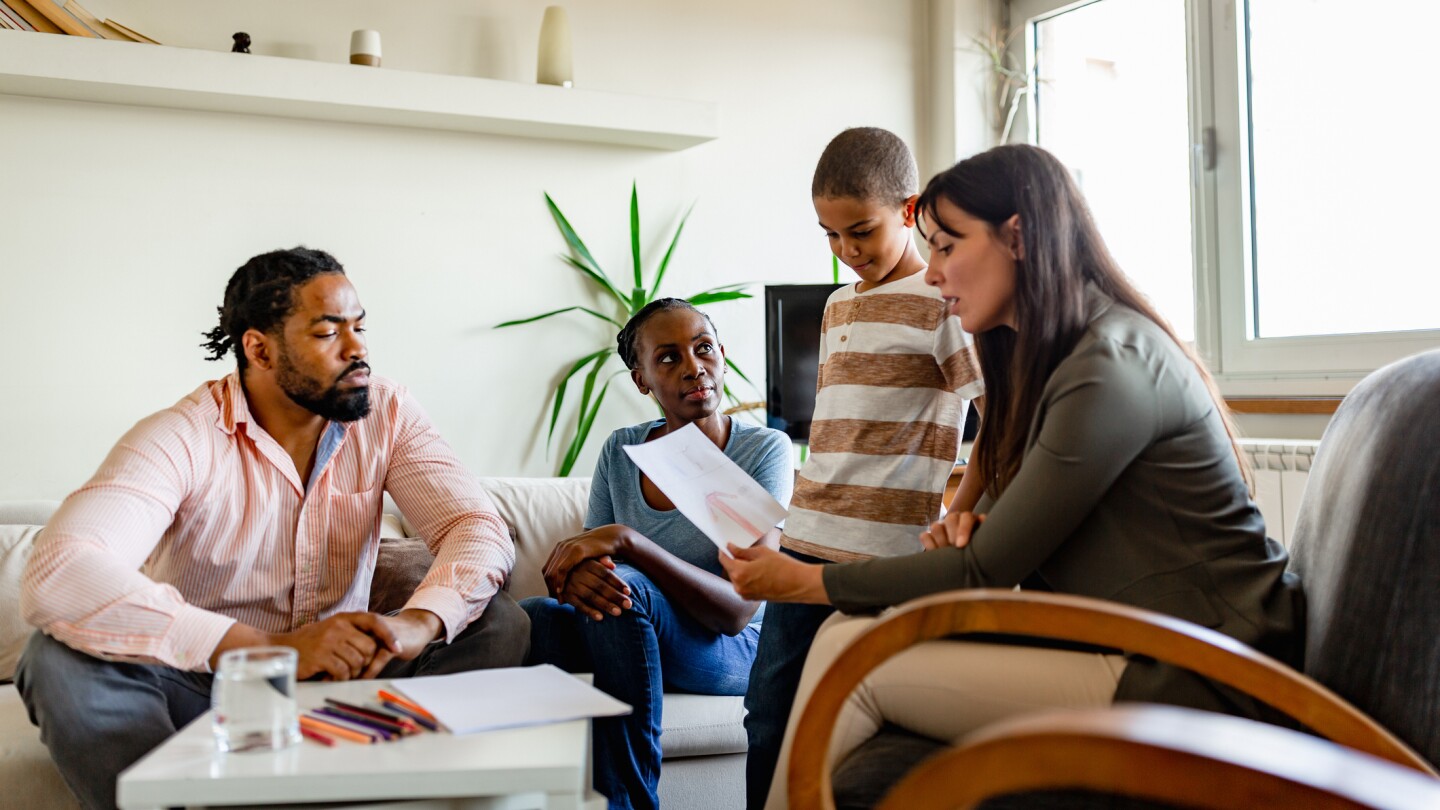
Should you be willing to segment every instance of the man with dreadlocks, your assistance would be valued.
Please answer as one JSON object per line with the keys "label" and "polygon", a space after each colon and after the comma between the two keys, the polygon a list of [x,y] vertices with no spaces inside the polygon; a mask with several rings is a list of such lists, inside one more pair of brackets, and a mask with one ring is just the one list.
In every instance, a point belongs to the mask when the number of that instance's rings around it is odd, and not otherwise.
{"label": "man with dreadlocks", "polygon": [[[17,685],[60,771],[86,808],[114,808],[116,775],[210,706],[211,672],[227,649],[280,644],[298,650],[298,677],[338,680],[444,673],[522,663],[528,649],[528,618],[500,588],[514,563],[514,548],[494,507],[404,387],[369,373],[363,308],[341,265],[326,252],[298,248],[255,256],[235,272],[226,289],[219,323],[203,345],[214,361],[234,352],[237,369],[133,427],[116,445],[92,479],[63,502],[38,543],[23,578],[22,613],[37,628],[18,668]],[[424,538],[437,558],[403,610],[389,616],[366,612],[386,491]]]}

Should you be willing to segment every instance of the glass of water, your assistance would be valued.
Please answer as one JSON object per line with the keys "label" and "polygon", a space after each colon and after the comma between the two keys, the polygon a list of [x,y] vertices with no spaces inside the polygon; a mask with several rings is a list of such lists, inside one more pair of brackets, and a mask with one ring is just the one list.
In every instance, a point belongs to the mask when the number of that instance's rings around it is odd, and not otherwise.
{"label": "glass of water", "polygon": [[232,650],[222,654],[212,686],[213,730],[220,751],[227,752],[281,750],[301,740],[295,698],[298,655],[292,647],[251,647]]}

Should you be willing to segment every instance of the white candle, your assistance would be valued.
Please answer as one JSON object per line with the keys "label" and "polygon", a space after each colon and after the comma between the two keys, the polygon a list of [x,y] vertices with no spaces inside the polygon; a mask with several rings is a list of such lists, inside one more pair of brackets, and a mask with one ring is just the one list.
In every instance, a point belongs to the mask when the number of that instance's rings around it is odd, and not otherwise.
{"label": "white candle", "polygon": [[381,66],[381,39],[378,31],[366,29],[352,31],[350,63],[377,67]]}
{"label": "white candle", "polygon": [[540,34],[537,73],[537,82],[547,84],[569,87],[573,84],[571,49],[571,34],[565,9],[560,6],[549,6],[545,10]]}

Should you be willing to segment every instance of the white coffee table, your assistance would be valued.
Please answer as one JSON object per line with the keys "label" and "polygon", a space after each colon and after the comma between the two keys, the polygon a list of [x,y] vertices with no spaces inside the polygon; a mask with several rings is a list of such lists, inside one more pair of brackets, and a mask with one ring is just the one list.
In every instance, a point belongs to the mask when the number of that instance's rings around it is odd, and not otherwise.
{"label": "white coffee table", "polygon": [[[117,801],[122,810],[147,810],[176,806],[297,805],[325,802],[364,806],[400,799],[404,808],[466,808],[470,810],[603,810],[606,801],[589,789],[589,720],[457,736],[445,732],[416,734],[397,741],[367,745],[339,741],[331,748],[306,740],[282,752],[218,753],[208,711],[119,776]],[[356,681],[337,684],[301,683],[296,695],[301,711],[321,705],[325,696],[354,703],[371,703],[377,689],[389,687],[389,681]]]}

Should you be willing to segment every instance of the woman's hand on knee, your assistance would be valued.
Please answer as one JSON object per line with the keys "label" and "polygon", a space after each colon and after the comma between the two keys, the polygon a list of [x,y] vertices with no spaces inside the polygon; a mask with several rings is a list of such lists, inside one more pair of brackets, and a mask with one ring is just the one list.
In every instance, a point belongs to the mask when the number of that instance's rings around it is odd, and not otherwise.
{"label": "woman's hand on knee", "polygon": [[631,608],[630,589],[614,572],[614,564],[608,556],[583,561],[572,569],[563,591],[559,594],[558,601],[570,605],[592,620],[601,621],[606,615],[614,617]]}
{"label": "woman's hand on knee", "polygon": [[631,529],[618,524],[609,524],[562,541],[555,546],[544,567],[542,573],[551,595],[558,597],[565,587],[572,570],[584,561],[605,557],[619,556],[630,540]]}
{"label": "woman's hand on knee", "polygon": [[924,551],[950,547],[963,548],[968,544],[976,528],[985,521],[985,515],[967,511],[946,513],[939,521],[931,524],[930,528],[919,535]]}

